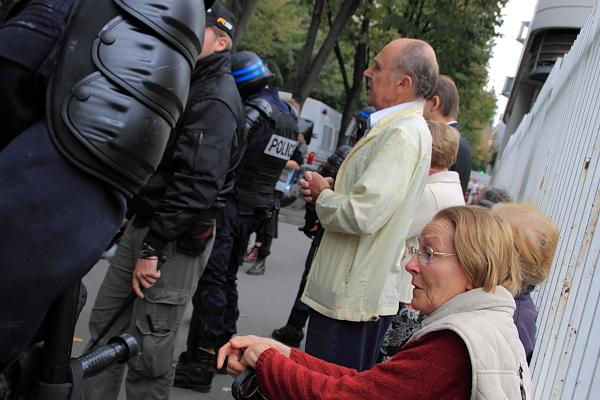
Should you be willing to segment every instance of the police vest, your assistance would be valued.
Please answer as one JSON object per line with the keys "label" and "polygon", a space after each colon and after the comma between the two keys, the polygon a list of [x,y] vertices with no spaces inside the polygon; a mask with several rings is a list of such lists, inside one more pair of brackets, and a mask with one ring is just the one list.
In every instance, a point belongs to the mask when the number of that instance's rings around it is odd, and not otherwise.
{"label": "police vest", "polygon": [[183,1],[179,0],[116,0],[112,1],[80,0],[74,6],[56,71],[48,88],[48,125],[54,144],[65,157],[81,169],[109,184],[131,197],[155,171],[161,159],[171,132],[184,109],[189,90],[191,72],[200,49],[204,30],[205,12],[202,0]]}
{"label": "police vest", "polygon": [[262,207],[271,208],[273,204],[273,196],[276,184],[283,168],[292,155],[297,145],[298,128],[296,117],[290,112],[282,112],[271,105],[265,98],[255,97],[245,103],[246,113],[246,124],[248,135],[248,143],[241,170],[237,177],[236,186],[240,205],[240,209]]}

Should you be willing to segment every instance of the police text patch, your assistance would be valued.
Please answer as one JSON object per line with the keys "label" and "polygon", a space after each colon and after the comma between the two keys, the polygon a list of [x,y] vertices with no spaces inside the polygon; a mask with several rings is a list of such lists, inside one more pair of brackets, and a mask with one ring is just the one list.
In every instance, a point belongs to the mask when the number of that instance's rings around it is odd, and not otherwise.
{"label": "police text patch", "polygon": [[297,145],[297,141],[290,139],[274,134],[273,133],[264,151],[265,154],[285,160],[289,160],[293,153]]}

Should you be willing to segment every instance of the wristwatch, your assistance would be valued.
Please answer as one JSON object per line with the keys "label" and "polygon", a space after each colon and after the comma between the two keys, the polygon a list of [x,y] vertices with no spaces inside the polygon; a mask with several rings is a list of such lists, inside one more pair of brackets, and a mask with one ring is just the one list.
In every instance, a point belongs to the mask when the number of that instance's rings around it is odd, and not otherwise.
{"label": "wristwatch", "polygon": [[140,252],[140,258],[145,259],[151,259],[155,257],[157,258],[159,262],[164,263],[166,260],[166,258],[162,252],[156,249],[146,242],[142,242],[142,244]]}

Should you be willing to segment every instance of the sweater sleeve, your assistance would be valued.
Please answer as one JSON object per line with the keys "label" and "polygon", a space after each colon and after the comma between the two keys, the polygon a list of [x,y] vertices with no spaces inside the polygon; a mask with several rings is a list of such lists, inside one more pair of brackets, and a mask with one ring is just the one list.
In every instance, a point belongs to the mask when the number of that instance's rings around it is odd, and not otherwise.
{"label": "sweater sleeve", "polygon": [[319,399],[328,400],[368,400],[395,399],[399,400],[452,398],[461,399],[469,398],[471,387],[471,370],[469,354],[463,341],[452,331],[440,331],[431,333],[404,346],[401,351],[388,362],[379,364],[367,371],[353,373],[344,368],[293,353],[289,359],[272,349],[265,351],[258,360],[256,367],[259,390],[268,399],[311,400]]}
{"label": "sweater sleeve", "polygon": [[305,367],[312,371],[318,372],[325,375],[338,378],[344,376],[353,376],[359,373],[357,370],[331,363],[325,361],[293,348],[290,355],[290,359],[296,363]]}

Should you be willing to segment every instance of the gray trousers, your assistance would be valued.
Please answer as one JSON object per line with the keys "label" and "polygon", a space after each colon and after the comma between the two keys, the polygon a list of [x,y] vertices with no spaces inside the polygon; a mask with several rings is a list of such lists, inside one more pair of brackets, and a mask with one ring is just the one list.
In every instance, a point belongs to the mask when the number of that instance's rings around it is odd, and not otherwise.
{"label": "gray trousers", "polygon": [[[136,298],[133,307],[129,307],[108,332],[99,344],[105,344],[108,339],[123,332],[127,332],[136,338],[141,348],[140,354],[130,358],[126,380],[126,392],[128,400],[168,400],[174,377],[175,366],[174,353],[176,336],[186,307],[196,289],[198,280],[204,269],[212,248],[214,240],[214,234],[204,252],[198,256],[190,256],[176,251],[174,242],[167,245],[163,251],[168,260],[159,266],[161,277],[153,287],[144,291],[144,299]],[[130,223],[121,240],[116,254],[113,258],[100,289],[90,317],[89,326],[93,342],[105,325],[132,291],[132,273],[148,228],[136,228]],[[86,379],[84,385],[83,400],[117,400],[126,365],[121,364],[112,366],[96,376]]]}

